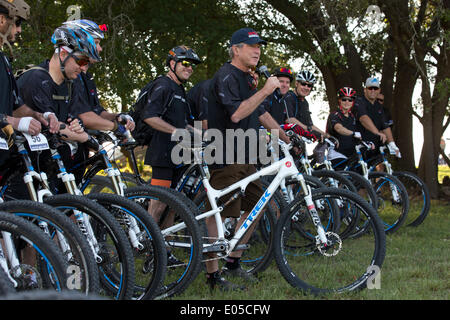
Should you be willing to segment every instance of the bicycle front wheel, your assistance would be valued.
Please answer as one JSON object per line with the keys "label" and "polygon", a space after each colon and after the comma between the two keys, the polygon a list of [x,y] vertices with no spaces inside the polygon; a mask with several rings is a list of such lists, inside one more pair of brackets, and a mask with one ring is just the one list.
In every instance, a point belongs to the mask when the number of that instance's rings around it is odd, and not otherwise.
{"label": "bicycle front wheel", "polygon": [[[97,263],[99,269],[100,281],[102,288],[100,294],[110,296],[119,300],[127,300],[132,298],[134,288],[135,278],[133,254],[131,247],[124,231],[119,224],[105,208],[91,200],[85,197],[68,194],[62,194],[45,198],[43,202],[56,208],[64,214],[72,219],[76,220],[84,236],[90,241]],[[81,219],[84,215],[87,219]]]}
{"label": "bicycle front wheel", "polygon": [[352,291],[364,288],[369,278],[377,268],[381,268],[385,255],[385,234],[380,220],[375,210],[364,200],[359,196],[349,191],[332,188],[322,188],[311,191],[314,203],[320,202],[325,203],[339,200],[359,210],[359,221],[366,226],[367,232],[360,237],[342,239],[338,232],[326,231],[327,244],[325,245],[318,240],[316,229],[313,225],[304,197],[298,197],[282,215],[276,226],[274,244],[274,254],[277,265],[281,273],[289,284],[305,293],[317,295],[327,293]]}
{"label": "bicycle front wheel", "polygon": [[[67,289],[67,280],[68,264],[64,259],[62,253],[47,235],[46,235],[36,226],[32,223],[24,219],[7,212],[0,212],[0,235],[4,244],[5,256],[12,257],[16,257],[18,265],[10,266],[9,275],[16,283],[15,289],[18,291],[26,290],[49,289],[60,291]],[[52,281],[45,283],[42,279],[47,276]],[[10,245],[6,245],[7,240]],[[21,254],[23,252],[23,260]]]}
{"label": "bicycle front wheel", "polygon": [[167,262],[166,252],[163,238],[157,224],[145,210],[135,202],[118,195],[112,194],[96,194],[90,193],[87,197],[99,203],[111,213],[120,224],[127,234],[131,244],[134,249],[135,259],[135,270],[136,278],[134,292],[134,299],[153,299],[158,293],[166,274]]}
{"label": "bicycle front wheel", "polygon": [[[0,210],[6,211],[23,218],[41,227],[44,232],[57,244],[63,253],[65,258],[69,265],[69,270],[72,275],[68,284],[71,289],[77,290],[85,294],[98,294],[99,290],[99,274],[97,265],[92,251],[87,240],[71,219],[63,215],[56,209],[48,205],[37,202],[25,200],[18,200],[14,201],[10,201],[0,204]],[[49,283],[50,279],[44,277]]]}
{"label": "bicycle front wheel", "polygon": [[392,233],[398,230],[402,226],[406,219],[409,211],[409,201],[406,189],[399,179],[392,175],[382,172],[369,172],[369,178],[373,186],[378,198],[378,209],[377,207],[378,214],[384,225],[385,233]]}
{"label": "bicycle front wheel", "polygon": [[[201,270],[201,260],[203,248],[200,229],[194,215],[185,203],[188,199],[182,194],[177,192],[173,193],[167,188],[152,186],[141,186],[125,189],[125,197],[136,202],[145,209],[146,212],[154,217],[158,217],[157,222],[165,241],[167,257],[167,274],[162,289],[155,298],[160,299],[182,293],[191,283],[197,276]],[[176,229],[170,228],[177,225]],[[183,201],[179,197],[184,197]]]}

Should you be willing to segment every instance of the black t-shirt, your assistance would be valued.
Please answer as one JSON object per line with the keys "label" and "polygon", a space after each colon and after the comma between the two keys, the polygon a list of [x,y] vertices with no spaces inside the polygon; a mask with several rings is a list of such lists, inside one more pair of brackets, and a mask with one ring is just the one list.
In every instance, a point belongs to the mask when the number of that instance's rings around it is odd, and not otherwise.
{"label": "black t-shirt", "polygon": [[193,114],[194,120],[206,120],[208,115],[208,106],[209,102],[208,95],[208,90],[210,90],[210,86],[213,79],[208,79],[198,83],[192,88],[188,91],[187,95],[187,99],[191,108]]}
{"label": "black t-shirt", "polygon": [[312,126],[313,122],[311,117],[311,113],[309,109],[309,104],[307,100],[303,97],[299,96],[296,96],[297,98],[296,102],[295,117],[298,120],[303,124],[307,126]]}
{"label": "black t-shirt", "polygon": [[352,135],[348,136],[339,134],[334,128],[336,124],[341,124],[345,128],[352,131],[357,131],[357,123],[354,115],[351,113],[346,117],[341,111],[337,111],[330,114],[327,121],[327,132],[331,135],[337,138],[339,142],[339,147],[335,150],[349,157],[355,153],[355,139]]}
{"label": "black t-shirt", "polygon": [[[0,52],[0,113],[5,115],[12,116],[14,110],[15,110],[24,104],[22,99],[20,97],[19,92],[16,81],[15,81],[12,68],[10,62],[2,52]],[[0,165],[4,163],[10,154],[8,150],[0,150]]]}
{"label": "black t-shirt", "polygon": [[263,105],[258,106],[250,115],[236,123],[231,120],[231,117],[238,108],[242,102],[252,96],[256,91],[253,85],[253,79],[250,74],[239,69],[227,62],[217,71],[213,79],[212,90],[212,96],[215,101],[210,107],[208,114],[208,129],[219,129],[222,133],[224,142],[223,159],[223,164],[228,163],[235,163],[239,160],[243,160],[247,163],[256,163],[257,159],[250,157],[250,147],[252,147],[252,151],[259,146],[250,144],[250,139],[246,139],[245,143],[234,138],[234,146],[227,147],[226,130],[231,129],[235,130],[240,129],[245,131],[249,130],[254,130],[255,137],[258,138],[258,130],[260,126],[259,117],[266,112]]}
{"label": "black t-shirt", "polygon": [[[177,128],[185,128],[191,118],[191,111],[187,101],[185,91],[183,86],[177,84],[167,76],[163,76],[154,80],[155,83],[151,91],[146,96],[147,99],[146,104],[143,108],[142,119],[146,119],[154,117],[161,117],[163,120]],[[175,166],[171,160],[171,152],[176,143],[171,140],[171,134],[155,130],[149,148],[147,148],[145,163],[154,166],[174,168]]]}
{"label": "black t-shirt", "polygon": [[13,111],[23,105],[23,101],[20,97],[18,89],[16,82],[14,78],[13,71],[10,62],[2,52],[0,52],[0,113],[11,116]]}
{"label": "black t-shirt", "polygon": [[359,120],[362,116],[367,115],[371,119],[375,126],[378,130],[382,130],[388,128],[388,125],[385,117],[384,110],[382,105],[376,101],[373,105],[364,97],[359,97],[355,100],[355,104],[353,108],[353,111],[357,120],[358,131],[361,131],[362,139],[368,141],[372,141],[376,146],[380,146],[380,141],[379,136],[374,134],[368,130],[364,128],[364,127]]}
{"label": "black t-shirt", "polygon": [[104,111],[106,111],[100,103],[98,96],[97,88],[95,82],[95,81],[90,73],[86,73],[82,72],[75,81],[81,81],[81,88],[84,88],[82,94],[84,98],[88,103],[92,111],[99,115]]}
{"label": "black t-shirt", "polygon": [[295,116],[295,112],[297,103],[297,99],[295,95],[292,91],[288,91],[283,97],[279,97],[276,92],[270,95],[264,100],[262,104],[268,113],[269,112],[278,124],[285,124],[287,119]]}
{"label": "black t-shirt", "polygon": [[49,112],[55,113],[59,121],[66,122],[70,115],[73,119],[81,113],[91,111],[89,104],[84,97],[84,89],[80,80],[74,80],[71,85],[71,89],[69,89],[70,83],[65,81],[59,85],[55,83],[48,72],[49,64],[48,60],[38,66],[47,70],[35,69],[30,70],[21,75],[17,81],[20,90],[20,94],[25,103],[32,109],[42,113]]}

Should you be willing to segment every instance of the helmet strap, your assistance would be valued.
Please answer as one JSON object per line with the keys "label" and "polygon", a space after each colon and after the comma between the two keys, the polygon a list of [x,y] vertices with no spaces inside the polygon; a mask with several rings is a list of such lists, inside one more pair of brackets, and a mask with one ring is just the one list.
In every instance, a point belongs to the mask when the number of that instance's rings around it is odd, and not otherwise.
{"label": "helmet strap", "polygon": [[7,39],[10,34],[12,30],[12,24],[9,24],[8,28],[5,34],[4,34],[0,32],[0,37],[2,41],[2,46],[5,45],[7,45],[9,49],[10,53],[10,61],[13,61],[14,55],[13,48],[9,41]]}
{"label": "helmet strap", "polygon": [[70,80],[67,76],[65,70],[65,65],[68,59],[71,57],[70,54],[62,61],[60,55],[61,51],[61,47],[59,47],[58,50],[58,57],[60,64],[60,69],[62,73],[65,80]]}
{"label": "helmet strap", "polygon": [[169,68],[176,77],[179,82],[183,84],[184,83],[187,81],[180,79],[176,72],[176,66],[178,62],[179,61],[173,60],[175,61],[174,68],[174,69],[171,68],[170,61],[169,62]]}

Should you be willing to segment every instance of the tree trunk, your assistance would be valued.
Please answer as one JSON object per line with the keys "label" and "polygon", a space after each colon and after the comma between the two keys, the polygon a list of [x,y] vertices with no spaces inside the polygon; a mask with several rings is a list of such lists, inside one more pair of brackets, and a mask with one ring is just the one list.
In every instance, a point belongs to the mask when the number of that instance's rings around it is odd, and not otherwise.
{"label": "tree trunk", "polygon": [[415,69],[411,67],[409,63],[404,61],[400,56],[397,63],[397,73],[395,85],[393,93],[393,102],[391,114],[394,122],[393,131],[394,138],[398,147],[401,151],[402,157],[398,162],[398,166],[403,170],[414,172],[416,172],[415,164],[413,138],[412,132],[412,97],[417,78]]}

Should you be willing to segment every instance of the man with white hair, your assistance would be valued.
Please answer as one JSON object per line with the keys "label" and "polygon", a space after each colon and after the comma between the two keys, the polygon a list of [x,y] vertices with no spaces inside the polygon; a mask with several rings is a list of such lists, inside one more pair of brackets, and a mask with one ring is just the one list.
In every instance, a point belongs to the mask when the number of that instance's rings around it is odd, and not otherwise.
{"label": "man with white hair", "polygon": [[400,150],[395,144],[391,129],[387,123],[383,107],[377,100],[380,89],[380,83],[378,79],[373,77],[368,77],[365,83],[364,94],[365,95],[356,99],[354,107],[354,112],[359,123],[359,130],[362,135],[362,139],[366,141],[370,141],[374,143],[377,151],[380,145],[387,143],[391,153],[395,153],[399,158],[400,154]]}

